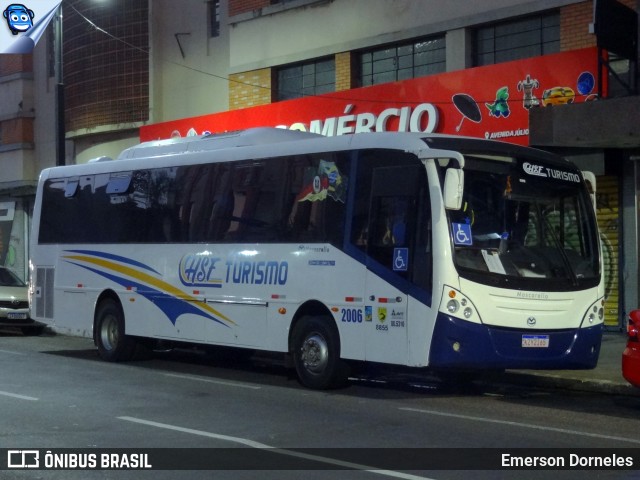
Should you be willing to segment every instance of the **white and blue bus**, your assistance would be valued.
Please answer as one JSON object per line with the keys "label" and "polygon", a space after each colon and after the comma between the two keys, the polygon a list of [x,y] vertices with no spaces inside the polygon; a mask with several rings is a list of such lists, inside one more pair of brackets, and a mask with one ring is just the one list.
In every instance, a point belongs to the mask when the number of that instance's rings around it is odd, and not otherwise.
{"label": "white and blue bus", "polygon": [[86,164],[51,168],[41,173],[33,216],[30,299],[33,317],[62,333],[92,337],[102,358],[110,362],[130,359],[138,345],[154,342],[236,347],[290,354],[302,385],[324,389],[344,380],[351,360],[455,371],[498,369],[589,369],[597,364],[603,327],[603,276],[598,232],[593,205],[595,181],[568,161],[542,151],[478,139],[410,133],[374,133],[335,137],[265,128],[223,134],[144,143],[124,151],[116,160],[101,158]]}

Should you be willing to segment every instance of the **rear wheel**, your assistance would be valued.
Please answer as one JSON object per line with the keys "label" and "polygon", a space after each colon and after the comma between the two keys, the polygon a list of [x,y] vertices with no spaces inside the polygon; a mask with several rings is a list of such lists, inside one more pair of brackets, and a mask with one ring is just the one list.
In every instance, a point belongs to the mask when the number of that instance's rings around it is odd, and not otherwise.
{"label": "rear wheel", "polygon": [[134,339],[125,334],[125,321],[121,306],[114,299],[105,299],[99,305],[96,313],[95,330],[95,339],[99,354],[102,359],[111,362],[126,361],[132,358],[136,347],[136,343]]}
{"label": "rear wheel", "polygon": [[304,386],[315,389],[325,389],[342,385],[347,379],[347,368],[340,358],[340,344],[339,335],[330,317],[303,317],[294,328],[292,340],[293,357],[294,363],[299,380]]}

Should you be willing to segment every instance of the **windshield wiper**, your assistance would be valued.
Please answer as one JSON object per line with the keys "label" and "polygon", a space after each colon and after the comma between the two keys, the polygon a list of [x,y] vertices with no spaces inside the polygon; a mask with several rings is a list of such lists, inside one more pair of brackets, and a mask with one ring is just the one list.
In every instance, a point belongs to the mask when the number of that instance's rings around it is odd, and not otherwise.
{"label": "windshield wiper", "polygon": [[578,286],[578,280],[577,276],[565,251],[553,229],[547,217],[543,213],[541,208],[540,210],[538,203],[536,202],[536,207],[539,213],[542,217],[545,224],[557,249],[560,253],[560,256],[572,282],[574,286]]}

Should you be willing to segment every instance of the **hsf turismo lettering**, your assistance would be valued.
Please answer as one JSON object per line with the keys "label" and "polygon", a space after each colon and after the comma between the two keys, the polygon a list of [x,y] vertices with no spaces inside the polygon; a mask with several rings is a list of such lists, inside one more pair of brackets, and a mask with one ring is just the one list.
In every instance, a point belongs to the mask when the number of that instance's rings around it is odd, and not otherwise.
{"label": "hsf turismo lettering", "polygon": [[287,261],[269,261],[227,260],[222,263],[222,258],[209,255],[199,254],[191,254],[184,256],[180,263],[179,270],[180,279],[184,285],[221,287],[223,281],[227,283],[240,284],[267,285],[286,285],[288,277],[289,266]]}
{"label": "hsf turismo lettering", "polygon": [[226,283],[262,285],[286,285],[288,276],[288,262],[284,261],[280,262],[274,261],[233,261],[227,260],[226,263],[227,270],[225,279]]}

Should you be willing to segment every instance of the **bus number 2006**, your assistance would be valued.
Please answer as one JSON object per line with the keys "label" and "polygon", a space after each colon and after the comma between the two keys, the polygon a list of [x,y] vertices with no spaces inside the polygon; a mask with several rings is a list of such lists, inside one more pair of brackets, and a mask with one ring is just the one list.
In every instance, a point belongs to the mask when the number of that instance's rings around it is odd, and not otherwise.
{"label": "bus number 2006", "polygon": [[347,309],[343,308],[341,311],[342,317],[342,322],[357,323],[362,323],[363,319],[363,312],[358,309]]}

